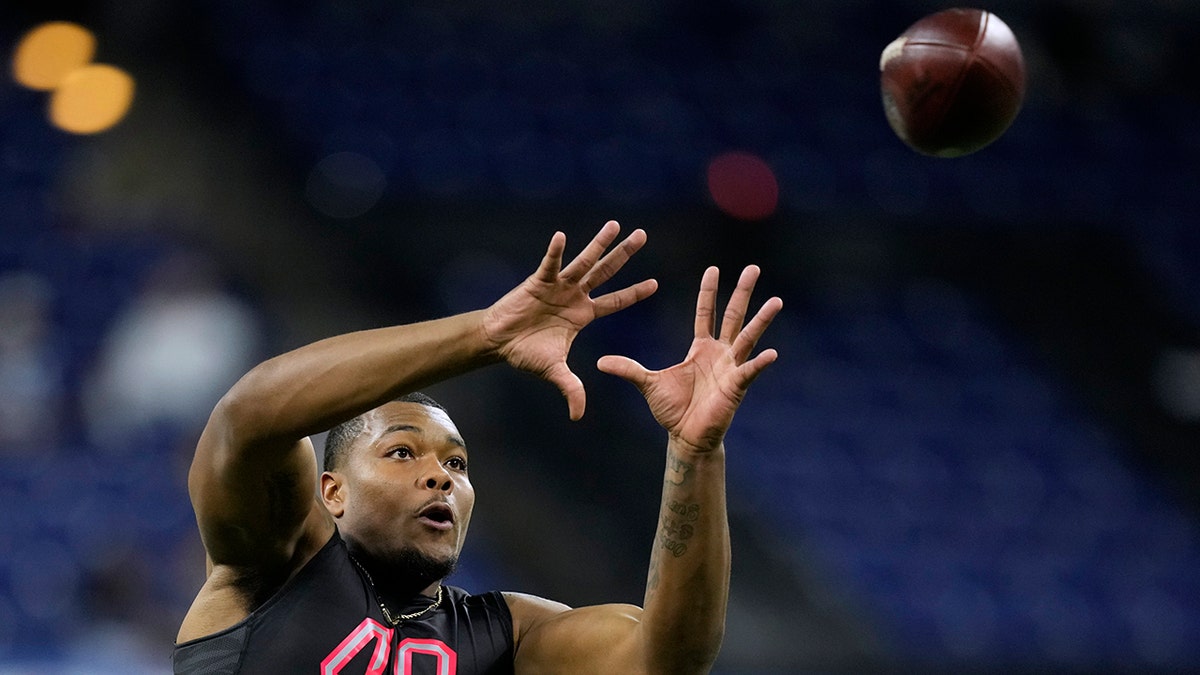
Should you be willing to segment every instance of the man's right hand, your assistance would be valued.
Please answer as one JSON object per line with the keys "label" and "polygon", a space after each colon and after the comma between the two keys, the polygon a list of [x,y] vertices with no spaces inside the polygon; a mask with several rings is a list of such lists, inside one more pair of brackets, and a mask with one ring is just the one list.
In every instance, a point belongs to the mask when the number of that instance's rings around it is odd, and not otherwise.
{"label": "man's right hand", "polygon": [[506,362],[516,368],[533,374],[557,386],[567,400],[571,420],[578,420],[584,413],[586,398],[583,383],[567,366],[567,357],[576,334],[595,319],[614,313],[650,296],[657,290],[657,280],[649,279],[594,298],[590,296],[592,291],[613,277],[646,242],[646,233],[640,229],[636,230],[612,250],[604,254],[616,239],[620,228],[616,221],[608,221],[579,255],[566,266],[562,266],[566,237],[561,231],[555,233],[537,270],[522,283],[485,310],[481,326],[484,338]]}

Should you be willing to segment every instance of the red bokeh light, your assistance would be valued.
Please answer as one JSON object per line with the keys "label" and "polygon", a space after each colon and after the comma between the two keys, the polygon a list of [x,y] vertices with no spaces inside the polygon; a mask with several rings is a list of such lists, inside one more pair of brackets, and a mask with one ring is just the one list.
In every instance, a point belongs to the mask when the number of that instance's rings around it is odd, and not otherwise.
{"label": "red bokeh light", "polygon": [[779,188],[774,172],[764,160],[754,154],[734,151],[721,154],[710,160],[707,172],[707,183],[711,197],[719,209],[733,218],[749,221],[764,219],[774,214],[778,205]]}

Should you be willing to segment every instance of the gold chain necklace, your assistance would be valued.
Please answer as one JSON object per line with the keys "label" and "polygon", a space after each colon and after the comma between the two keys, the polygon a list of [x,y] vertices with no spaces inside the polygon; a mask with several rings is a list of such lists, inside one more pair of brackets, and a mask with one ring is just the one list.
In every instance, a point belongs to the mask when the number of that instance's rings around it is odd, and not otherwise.
{"label": "gold chain necklace", "polygon": [[365,568],[353,555],[349,555],[350,558],[366,577],[373,590],[375,590],[378,600],[380,608],[387,622],[394,627],[398,625],[403,621],[415,619],[435,610],[440,606],[443,598],[443,587],[439,584],[437,591],[435,600],[427,607],[419,611],[413,613],[394,616],[384,604],[381,596],[370,574]]}

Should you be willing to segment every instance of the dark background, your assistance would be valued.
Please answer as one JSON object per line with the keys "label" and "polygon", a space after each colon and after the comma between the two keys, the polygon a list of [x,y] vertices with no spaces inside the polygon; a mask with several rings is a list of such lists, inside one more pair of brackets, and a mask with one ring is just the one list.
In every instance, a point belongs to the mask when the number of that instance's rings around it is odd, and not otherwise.
{"label": "dark background", "polygon": [[[763,266],[760,296],[781,295],[786,308],[763,342],[782,354],[747,399],[728,441],[735,575],[720,673],[939,671],[1136,672],[1200,665],[1200,533],[1196,518],[1200,416],[1200,230],[1197,226],[1197,7],[1183,1],[990,3],[1021,40],[1030,80],[1023,110],[1002,139],[965,159],[933,159],[911,152],[889,131],[879,98],[879,51],[917,18],[948,5],[929,2],[381,2],[8,3],[0,15],[0,45],[8,49],[42,20],[75,20],[97,33],[97,61],[121,66],[138,80],[131,114],[113,130],[85,138],[57,132],[45,119],[46,94],[0,84],[0,318],[9,337],[0,353],[0,403],[9,411],[0,452],[0,672],[165,670],[174,632],[203,576],[203,558],[186,496],[185,471],[198,431],[219,394],[253,362],[326,335],[484,307],[534,268],[553,230],[565,230],[572,253],[608,218],[648,230],[650,243],[615,283],[656,276],[662,289],[652,300],[588,328],[570,359],[589,390],[588,415],[574,424],[553,387],[495,367],[431,389],[451,410],[468,442],[479,501],[458,585],[527,591],[573,604],[640,600],[657,505],[664,441],[633,389],[594,370],[595,357],[618,352],[662,368],[686,353],[695,287],[705,265],[721,265],[726,283],[748,262]],[[704,180],[708,161],[725,151],[753,152],[775,171],[779,208],[766,219],[739,221],[716,208]]]}

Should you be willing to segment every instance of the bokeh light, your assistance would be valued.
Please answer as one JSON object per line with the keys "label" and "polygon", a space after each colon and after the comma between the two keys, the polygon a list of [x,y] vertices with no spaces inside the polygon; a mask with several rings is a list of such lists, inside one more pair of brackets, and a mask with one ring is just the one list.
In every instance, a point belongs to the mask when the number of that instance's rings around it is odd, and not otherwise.
{"label": "bokeh light", "polygon": [[69,74],[91,62],[95,52],[96,40],[92,33],[80,25],[68,22],[50,22],[38,26],[28,32],[21,40],[14,51],[12,67],[14,79],[22,85],[32,89],[49,91],[57,88]]}
{"label": "bokeh light", "polygon": [[95,64],[73,70],[62,82],[52,95],[50,103],[50,117],[52,122],[62,130],[78,134],[91,134],[106,130],[120,122],[132,105],[134,94],[134,80],[128,73],[114,66],[103,64]]}
{"label": "bokeh light", "polygon": [[747,221],[761,220],[774,214],[778,205],[779,186],[773,170],[764,160],[753,154],[745,152],[729,152],[717,156],[708,164],[707,181],[710,194],[714,202],[721,211],[734,218]]}

